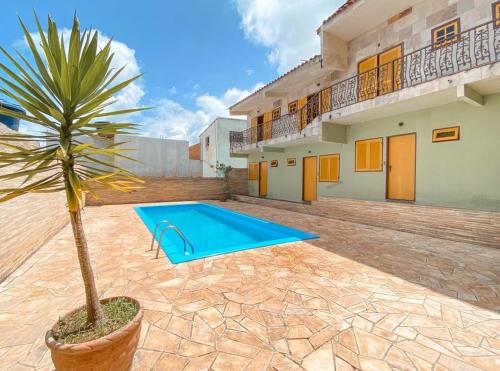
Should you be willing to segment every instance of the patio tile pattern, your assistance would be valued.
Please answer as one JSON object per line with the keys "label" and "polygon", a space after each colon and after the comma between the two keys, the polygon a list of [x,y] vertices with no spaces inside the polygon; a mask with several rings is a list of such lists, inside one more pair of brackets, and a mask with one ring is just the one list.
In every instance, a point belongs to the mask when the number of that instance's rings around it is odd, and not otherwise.
{"label": "patio tile pattern", "polygon": [[[130,205],[91,207],[85,209],[84,220],[101,297],[127,294],[140,300],[145,311],[140,346],[133,365],[135,370],[335,370],[365,369],[370,370],[500,370],[500,250],[427,237],[243,203],[228,202],[220,206],[320,234],[320,239],[250,250],[174,265],[163,256],[157,260],[149,249],[151,235]],[[59,316],[82,303],[82,284],[69,225],[55,236],[0,285],[0,369],[27,370],[52,368],[50,354],[44,344],[44,333]]]}

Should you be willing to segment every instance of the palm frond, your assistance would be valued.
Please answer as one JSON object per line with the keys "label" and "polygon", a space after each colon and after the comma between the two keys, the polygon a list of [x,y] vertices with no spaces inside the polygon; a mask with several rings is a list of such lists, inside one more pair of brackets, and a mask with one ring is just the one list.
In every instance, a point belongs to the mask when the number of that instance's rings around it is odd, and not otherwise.
{"label": "palm frond", "polygon": [[[31,193],[47,193],[65,190],[70,210],[77,210],[81,205],[84,192],[92,192],[93,183],[124,191],[135,189],[143,182],[127,170],[115,165],[115,158],[136,161],[125,153],[131,151],[122,143],[114,143],[110,138],[118,134],[129,134],[138,128],[137,124],[126,122],[103,122],[99,120],[141,112],[147,108],[129,108],[113,110],[108,108],[114,103],[113,96],[142,76],[138,75],[120,82],[116,82],[124,67],[117,70],[111,68],[113,57],[111,40],[99,49],[98,31],[92,30],[81,32],[78,17],[74,17],[69,39],[65,40],[53,19],[48,16],[46,32],[35,13],[38,43],[20,18],[19,22],[31,55],[30,60],[16,51],[13,55],[0,46],[0,54],[6,57],[10,65],[0,62],[0,71],[4,73],[0,78],[0,92],[18,103],[27,113],[15,112],[0,107],[0,113],[35,124],[44,132],[37,134],[12,133],[0,135],[0,169],[12,168],[12,172],[0,174],[0,202]],[[45,145],[32,148],[26,146],[26,142],[45,141]],[[2,188],[2,181],[8,181],[9,187]]]}

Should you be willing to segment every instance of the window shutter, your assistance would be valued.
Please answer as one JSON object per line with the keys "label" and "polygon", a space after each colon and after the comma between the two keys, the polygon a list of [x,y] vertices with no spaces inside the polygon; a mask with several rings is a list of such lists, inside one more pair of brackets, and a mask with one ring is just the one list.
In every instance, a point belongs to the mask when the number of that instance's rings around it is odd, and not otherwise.
{"label": "window shutter", "polygon": [[381,140],[375,140],[370,143],[369,154],[369,169],[372,170],[382,170],[382,145]]}
{"label": "window shutter", "polygon": [[320,156],[320,175],[319,179],[321,183],[322,182],[328,181],[329,169],[329,158],[326,156]]}
{"label": "window shutter", "polygon": [[365,140],[357,141],[355,146],[356,156],[356,164],[355,171],[382,171],[382,149],[383,143],[382,138],[376,138]]}
{"label": "window shutter", "polygon": [[329,166],[330,170],[330,181],[333,182],[338,182],[339,180],[339,161],[340,157],[337,153],[337,155],[332,155],[330,158],[330,162]]}
{"label": "window shutter", "polygon": [[366,141],[356,142],[356,170],[359,171],[363,171],[367,169],[367,150],[368,144]]}
{"label": "window shutter", "polygon": [[320,182],[339,182],[339,164],[340,154],[332,154],[330,155],[320,155],[320,176],[319,178]]}

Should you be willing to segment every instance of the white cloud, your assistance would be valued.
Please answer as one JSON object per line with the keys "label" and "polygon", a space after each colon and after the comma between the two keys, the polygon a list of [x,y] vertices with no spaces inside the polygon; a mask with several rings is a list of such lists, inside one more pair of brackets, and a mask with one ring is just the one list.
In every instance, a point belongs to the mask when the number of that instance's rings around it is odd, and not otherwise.
{"label": "white cloud", "polygon": [[270,62],[276,65],[279,73],[285,72],[299,63],[319,53],[320,45],[319,38],[316,34],[316,29],[322,21],[335,11],[345,0],[234,0],[242,19],[241,26],[247,38],[271,49],[268,58]]}
{"label": "white cloud", "polygon": [[253,69],[247,69],[245,72],[247,76],[249,76],[253,75],[254,71]]}
{"label": "white cloud", "polygon": [[[131,48],[124,43],[116,40],[111,40],[111,52],[114,56],[110,67],[114,69],[124,68],[114,83],[119,83],[140,74],[140,67],[135,55],[135,50]],[[140,78],[130,84],[114,97],[118,101],[109,108],[114,110],[139,106],[140,101],[146,94]],[[110,38],[97,29],[98,35],[98,49],[103,48],[109,42]],[[66,28],[60,29],[66,46],[69,44],[71,30]],[[14,41],[14,46],[21,47],[27,50],[28,45],[25,39]],[[36,45],[40,45],[40,36],[36,31],[30,34],[34,40]]]}
{"label": "white cloud", "polygon": [[147,136],[189,140],[192,143],[197,143],[200,132],[217,117],[222,116],[229,116],[228,107],[247,96],[257,89],[264,85],[261,82],[249,90],[243,90],[236,88],[231,88],[225,91],[222,96],[216,96],[208,94],[199,95],[196,99],[196,110],[187,109],[178,103],[169,99],[162,99],[155,103],[156,108],[151,112],[145,114],[141,123],[143,126],[142,133]]}
{"label": "white cloud", "polygon": [[176,86],[172,86],[168,91],[170,94],[175,95],[177,93],[177,89]]}

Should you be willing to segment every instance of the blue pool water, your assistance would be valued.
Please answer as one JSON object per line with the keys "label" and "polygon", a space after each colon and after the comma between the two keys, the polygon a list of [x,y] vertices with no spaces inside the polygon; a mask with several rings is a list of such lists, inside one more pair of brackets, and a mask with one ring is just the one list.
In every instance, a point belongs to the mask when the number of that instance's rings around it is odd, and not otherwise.
{"label": "blue pool water", "polygon": [[[189,245],[185,246],[189,253],[185,254],[183,241],[172,229],[166,231],[162,241],[162,248],[172,263],[178,263],[215,255],[283,243],[316,238],[319,236],[228,210],[212,205],[201,203],[166,205],[135,207],[136,211],[152,234],[157,221],[167,220],[180,229],[194,247],[194,253],[191,253]],[[156,232],[156,241],[160,236],[161,226]]]}

